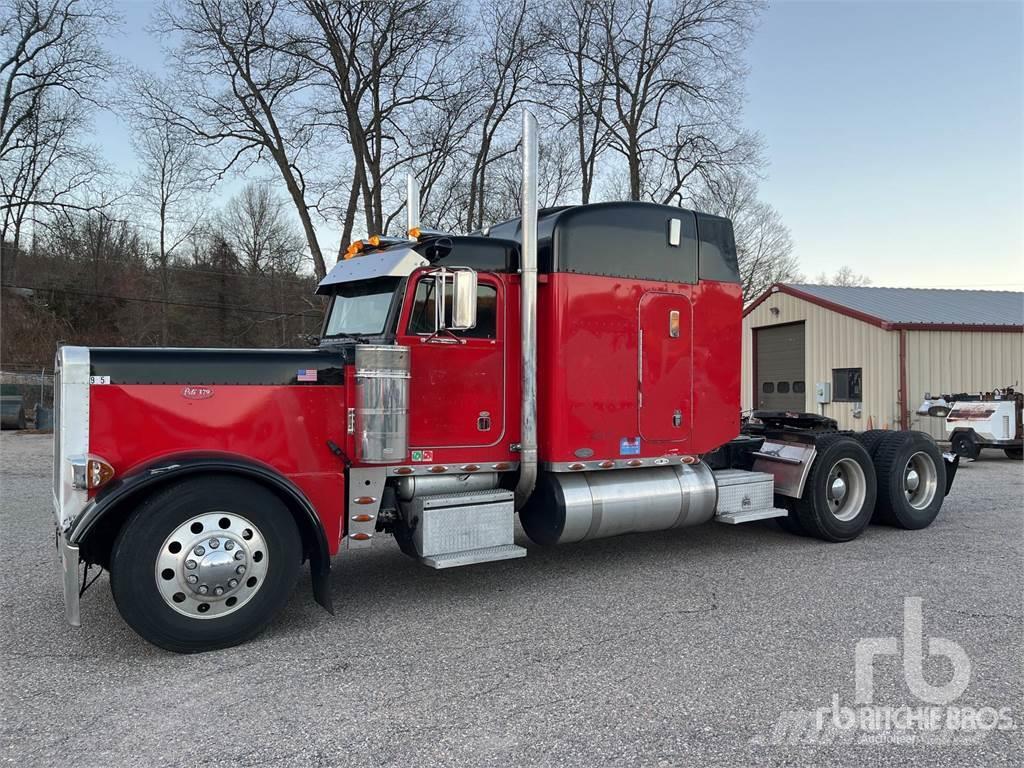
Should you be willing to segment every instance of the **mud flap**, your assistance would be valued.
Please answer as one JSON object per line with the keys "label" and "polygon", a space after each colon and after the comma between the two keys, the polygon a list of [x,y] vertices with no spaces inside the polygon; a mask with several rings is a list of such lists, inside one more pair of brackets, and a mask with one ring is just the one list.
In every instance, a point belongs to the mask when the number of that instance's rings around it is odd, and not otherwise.
{"label": "mud flap", "polygon": [[314,600],[333,616],[334,612],[329,578],[330,574],[330,560],[322,557],[313,557],[310,562]]}
{"label": "mud flap", "polygon": [[944,452],[943,455],[946,467],[946,480],[945,495],[948,496],[958,469],[961,456],[950,452]]}

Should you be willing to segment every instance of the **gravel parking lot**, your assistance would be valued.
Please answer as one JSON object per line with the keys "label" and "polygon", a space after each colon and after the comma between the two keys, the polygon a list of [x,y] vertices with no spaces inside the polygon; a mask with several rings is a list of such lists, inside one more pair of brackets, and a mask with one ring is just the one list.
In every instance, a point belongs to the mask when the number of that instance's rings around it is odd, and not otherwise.
{"label": "gravel parking lot", "polygon": [[[874,526],[856,542],[837,546],[785,534],[770,522],[735,527],[716,524],[664,534],[625,537],[548,550],[531,545],[523,559],[438,572],[414,564],[389,541],[336,558],[332,580],[337,616],[329,616],[312,601],[307,573],[285,613],[255,642],[226,651],[183,658],[151,647],[126,628],[113,605],[105,576],[83,596],[81,629],[65,627],[52,535],[49,436],[5,433],[2,444],[3,739],[3,761],[19,766],[200,765],[722,765],[803,764],[1020,765],[1022,709],[1022,466],[993,453],[963,467],[937,523],[919,533]],[[970,682],[955,706],[1009,708],[1018,730],[985,731],[964,744],[848,744],[832,729],[801,736],[785,729],[787,714],[854,702],[854,648],[864,637],[902,637],[904,596],[922,597],[925,638],[948,638],[961,646],[971,661]],[[875,704],[919,707],[895,656],[875,661]],[[923,667],[926,680],[939,686],[952,675],[950,662],[930,656]]]}

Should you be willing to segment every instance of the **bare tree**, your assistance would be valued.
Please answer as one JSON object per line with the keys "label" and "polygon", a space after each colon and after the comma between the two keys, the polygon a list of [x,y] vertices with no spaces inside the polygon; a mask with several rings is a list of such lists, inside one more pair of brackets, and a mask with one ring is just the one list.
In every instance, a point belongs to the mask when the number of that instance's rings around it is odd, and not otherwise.
{"label": "bare tree", "polygon": [[199,163],[198,153],[191,136],[178,125],[168,122],[157,122],[153,124],[137,124],[134,145],[140,168],[136,186],[136,194],[141,201],[155,211],[158,237],[157,258],[161,290],[161,345],[167,345],[169,337],[167,304],[170,284],[168,267],[175,251],[195,233],[203,217],[202,194],[206,187]]}
{"label": "bare tree", "polygon": [[550,6],[546,23],[545,43],[553,50],[552,65],[544,67],[544,83],[550,95],[549,102],[551,109],[562,117],[562,126],[574,135],[581,203],[590,203],[598,170],[597,161],[609,144],[610,134],[604,121],[605,91],[608,85],[606,51],[598,24],[600,9],[599,0],[559,0]]}
{"label": "bare tree", "polygon": [[797,259],[793,253],[793,244],[790,232],[775,209],[758,198],[756,179],[749,174],[733,173],[715,179],[715,183],[705,187],[692,200],[699,210],[728,217],[733,222],[736,247],[744,301],[749,301],[761,294],[773,283],[800,279]]}
{"label": "bare tree", "polygon": [[277,314],[260,320],[260,322],[277,321],[281,346],[288,342],[287,313],[284,304],[284,280],[296,273],[304,260],[302,250],[303,238],[288,218],[285,204],[274,196],[267,184],[251,183],[229,201],[221,217],[220,232],[232,252],[237,255],[243,268],[251,274],[263,277],[269,290],[271,307]]}
{"label": "bare tree", "polygon": [[[342,247],[351,239],[360,202],[367,232],[386,233],[400,206],[389,200],[397,190],[401,170],[430,160],[435,169],[424,174],[429,188],[441,151],[455,150],[465,109],[455,69],[455,46],[461,36],[455,5],[445,0],[383,0],[371,3],[354,0],[295,0],[294,6],[308,23],[295,48],[319,74],[329,98],[319,106],[320,120],[344,134],[352,156],[352,178],[341,213]],[[440,131],[430,142],[420,126],[426,121]]]}
{"label": "bare tree", "polygon": [[112,70],[112,61],[100,42],[104,33],[119,20],[102,0],[8,0],[0,10],[0,159],[19,147],[17,132],[34,114],[44,99],[55,93],[64,93],[96,104],[98,91]]}
{"label": "bare tree", "polygon": [[815,284],[848,287],[870,286],[873,282],[871,278],[865,275],[857,273],[849,266],[842,266],[837,272],[830,276],[824,272],[820,273],[815,279]]}
{"label": "bare tree", "polygon": [[308,105],[302,98],[311,86],[311,70],[303,57],[297,56],[282,5],[278,0],[237,3],[230,0],[174,0],[163,7],[156,26],[157,32],[181,40],[173,53],[175,89],[170,93],[146,89],[147,119],[166,121],[191,133],[206,148],[221,148],[225,154],[217,172],[224,174],[239,164],[244,168],[267,157],[281,176],[300,221],[317,276],[323,277],[327,270],[313,219],[316,203],[307,199],[308,186],[299,162],[307,160],[315,135]]}
{"label": "bare tree", "polygon": [[85,106],[98,104],[104,80],[113,71],[112,61],[101,44],[103,34],[119,21],[102,0],[14,0],[0,6],[0,248],[3,252],[4,281],[13,279],[25,226],[41,217],[92,209],[97,205],[94,184],[102,170],[95,153],[81,143],[88,124]]}
{"label": "bare tree", "polygon": [[605,68],[604,106],[599,116],[610,134],[610,148],[620,155],[627,169],[630,199],[668,203],[677,197],[690,183],[734,165],[747,165],[753,160],[752,139],[741,132],[738,121],[743,73],[742,54],[757,5],[753,0],[610,0],[600,4],[596,20],[602,37],[597,53],[589,53],[592,62]]}
{"label": "bare tree", "polygon": [[468,204],[465,221],[468,229],[480,228],[484,223],[488,173],[491,164],[516,151],[517,139],[510,136],[504,143],[500,143],[502,129],[506,127],[510,116],[519,116],[515,109],[528,101],[530,90],[538,76],[537,55],[543,44],[543,36],[532,0],[483,0],[478,11],[477,28],[479,51],[474,60],[473,75],[473,88],[479,95],[480,102],[476,136],[473,140]]}

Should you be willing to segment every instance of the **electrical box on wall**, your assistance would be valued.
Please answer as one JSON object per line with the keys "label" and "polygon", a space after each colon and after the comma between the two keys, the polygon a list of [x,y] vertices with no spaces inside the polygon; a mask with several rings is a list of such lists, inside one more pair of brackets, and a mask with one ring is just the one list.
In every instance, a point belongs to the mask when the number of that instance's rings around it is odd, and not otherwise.
{"label": "electrical box on wall", "polygon": [[815,386],[815,401],[819,404],[826,404],[831,402],[831,382],[817,382]]}

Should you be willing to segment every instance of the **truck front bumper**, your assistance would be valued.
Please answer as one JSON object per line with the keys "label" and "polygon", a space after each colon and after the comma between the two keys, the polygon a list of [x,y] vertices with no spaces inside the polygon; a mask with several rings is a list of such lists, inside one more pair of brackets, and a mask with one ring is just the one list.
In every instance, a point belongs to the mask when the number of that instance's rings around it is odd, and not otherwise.
{"label": "truck front bumper", "polygon": [[58,558],[62,576],[63,594],[66,620],[71,626],[80,627],[80,595],[79,576],[80,560],[78,547],[69,543],[59,526],[56,530],[56,542]]}

